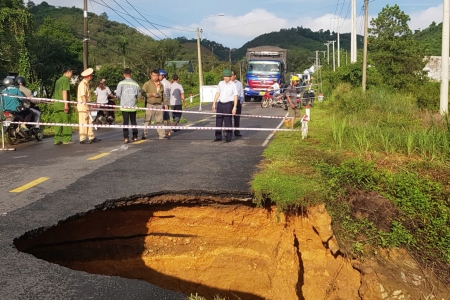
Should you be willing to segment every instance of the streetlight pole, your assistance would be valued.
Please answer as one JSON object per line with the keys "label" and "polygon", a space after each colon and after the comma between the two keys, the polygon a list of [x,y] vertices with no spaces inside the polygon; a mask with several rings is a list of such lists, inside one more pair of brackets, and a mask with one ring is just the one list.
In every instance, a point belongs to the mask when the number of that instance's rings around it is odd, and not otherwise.
{"label": "streetlight pole", "polygon": [[87,9],[87,0],[84,0],[84,8],[83,12],[84,20],[84,27],[83,50],[83,65],[85,71],[88,67],[88,29],[87,14],[88,16]]}
{"label": "streetlight pole", "polygon": [[440,112],[442,116],[448,113],[448,102],[449,80],[449,36],[450,14],[450,0],[444,0],[443,5],[443,12],[442,35],[442,42],[441,65],[441,76],[440,99]]}
{"label": "streetlight pole", "polygon": [[[197,39],[197,43],[198,59],[199,79],[199,87],[203,86],[203,74],[201,56],[201,43],[200,45],[201,38],[200,33],[201,35],[202,29],[199,27],[198,26],[196,31]],[[200,27],[201,25],[202,20],[210,17],[219,16],[224,16],[224,14],[223,13],[216,15],[212,15],[204,17],[200,20]],[[84,0],[86,1],[88,0]]]}
{"label": "streetlight pole", "polygon": [[198,59],[198,64],[199,82],[199,87],[203,86],[203,73],[202,68],[201,53],[200,36],[200,29],[201,28],[197,27],[197,41]]}
{"label": "streetlight pole", "polygon": [[364,93],[366,90],[367,70],[367,53],[368,33],[368,0],[365,0],[365,14],[364,33],[364,42],[363,57],[363,61],[362,80],[362,89]]}

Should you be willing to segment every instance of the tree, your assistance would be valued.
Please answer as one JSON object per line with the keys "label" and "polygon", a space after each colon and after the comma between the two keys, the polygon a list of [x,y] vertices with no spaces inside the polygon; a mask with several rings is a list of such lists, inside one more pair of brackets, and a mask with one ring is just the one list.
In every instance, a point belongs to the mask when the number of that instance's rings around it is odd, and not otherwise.
{"label": "tree", "polygon": [[10,53],[1,53],[0,60],[9,62],[11,67],[21,75],[28,79],[30,75],[30,61],[28,47],[28,38],[31,31],[32,18],[30,13],[26,9],[22,0],[2,0],[0,3],[0,37],[2,40],[2,48],[4,43],[10,47]]}
{"label": "tree", "polygon": [[71,31],[70,25],[58,20],[56,21],[48,17],[33,36],[30,43],[30,47],[32,55],[31,66],[35,80],[40,80],[47,96],[51,96],[53,92],[54,82],[61,76],[61,72],[64,66],[70,66],[76,71],[82,70],[82,41],[74,37]]}
{"label": "tree", "polygon": [[377,18],[371,20],[369,32],[369,55],[376,67],[383,76],[387,79],[385,83],[393,87],[401,89],[413,85],[418,84],[421,78],[421,72],[425,65],[423,48],[414,40],[412,32],[407,23],[411,18],[401,10],[398,5],[391,6],[387,5],[379,14]]}

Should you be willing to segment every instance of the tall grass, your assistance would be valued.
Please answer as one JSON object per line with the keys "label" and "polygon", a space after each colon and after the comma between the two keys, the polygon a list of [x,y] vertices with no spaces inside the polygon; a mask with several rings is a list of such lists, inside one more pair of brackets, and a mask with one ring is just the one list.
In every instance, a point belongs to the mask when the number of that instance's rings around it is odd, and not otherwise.
{"label": "tall grass", "polygon": [[[450,124],[448,118],[425,118],[426,114],[419,110],[415,99],[411,96],[382,89],[376,89],[363,94],[355,90],[348,90],[348,86],[344,84],[336,89],[336,92],[344,92],[331,98],[335,113],[331,119],[330,126],[334,143],[337,147],[360,153],[371,151],[384,153],[388,155],[399,153],[411,156],[417,155],[426,160],[446,159],[450,158]],[[347,121],[349,117],[350,115],[351,121]]]}

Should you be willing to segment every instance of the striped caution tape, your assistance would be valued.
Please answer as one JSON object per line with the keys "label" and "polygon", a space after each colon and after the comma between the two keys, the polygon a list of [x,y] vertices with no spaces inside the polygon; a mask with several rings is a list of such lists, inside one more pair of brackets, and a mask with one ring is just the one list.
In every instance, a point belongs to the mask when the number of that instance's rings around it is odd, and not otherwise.
{"label": "striped caution tape", "polygon": [[147,129],[169,129],[192,130],[236,130],[236,129],[248,131],[297,131],[299,130],[285,129],[263,128],[245,128],[241,127],[237,128],[231,127],[205,127],[183,126],[173,126],[143,125],[116,125],[103,124],[99,125],[95,124],[69,124],[65,123],[43,122],[24,122],[6,121],[1,122],[6,127],[11,125],[9,124],[19,124],[53,126],[89,127],[112,128]]}
{"label": "striped caution tape", "polygon": [[[220,115],[229,116],[235,116],[232,114],[210,112],[182,110],[176,110],[157,108],[148,108],[133,106],[124,106],[116,105],[100,104],[92,102],[85,103],[80,102],[80,103],[74,101],[60,100],[44,98],[29,97],[17,96],[13,95],[1,94],[3,96],[7,96],[15,98],[20,98],[30,100],[35,100],[39,101],[50,102],[69,103],[74,105],[77,104],[86,104],[93,107],[93,108],[97,108],[101,106],[104,107],[128,109],[143,110],[159,111],[168,112],[175,112],[193,114]],[[273,116],[251,115],[247,115],[241,114],[240,117],[260,118],[273,119],[288,119],[293,117],[277,116]]]}

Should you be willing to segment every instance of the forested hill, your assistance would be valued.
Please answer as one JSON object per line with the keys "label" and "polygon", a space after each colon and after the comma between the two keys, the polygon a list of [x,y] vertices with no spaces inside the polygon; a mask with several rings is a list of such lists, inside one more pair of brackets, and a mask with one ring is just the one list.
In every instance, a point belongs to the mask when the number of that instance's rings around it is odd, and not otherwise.
{"label": "forested hill", "polygon": [[429,56],[441,56],[442,40],[442,23],[436,25],[436,23],[432,22],[429,27],[421,31],[417,29],[414,34],[414,38],[425,48],[425,54]]}

